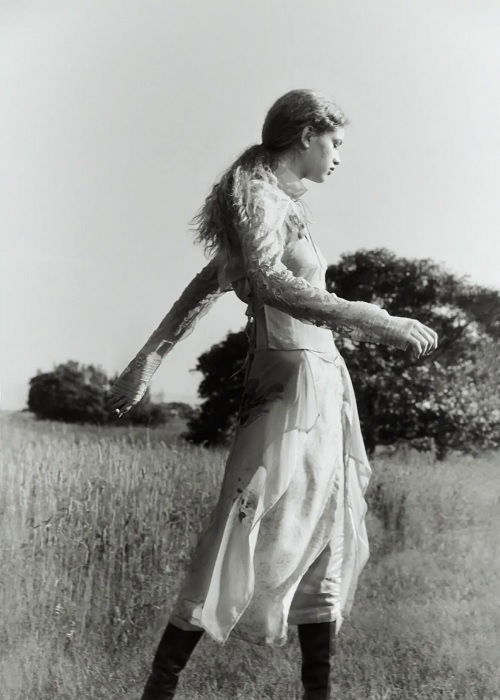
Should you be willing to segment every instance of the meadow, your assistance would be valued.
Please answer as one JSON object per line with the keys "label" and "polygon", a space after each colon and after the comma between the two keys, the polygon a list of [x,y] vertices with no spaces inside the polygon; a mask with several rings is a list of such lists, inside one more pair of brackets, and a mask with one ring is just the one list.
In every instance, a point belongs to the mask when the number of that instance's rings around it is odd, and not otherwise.
{"label": "meadow", "polygon": [[[5,700],[138,700],[155,647],[161,634],[202,519],[216,501],[227,451],[188,446],[170,428],[151,430],[126,427],[91,428],[34,420],[30,413],[0,412],[2,459],[0,470],[0,699]],[[367,494],[371,556],[361,576],[352,613],[345,620],[337,643],[337,698],[344,700],[500,700],[500,453],[491,451],[472,458],[453,454],[443,463],[413,451],[390,456],[376,455],[372,461],[373,475]],[[291,625],[289,643],[282,648],[259,647],[232,638],[223,646],[204,635],[179,682],[178,700],[291,700],[300,698],[300,656],[295,628]]]}

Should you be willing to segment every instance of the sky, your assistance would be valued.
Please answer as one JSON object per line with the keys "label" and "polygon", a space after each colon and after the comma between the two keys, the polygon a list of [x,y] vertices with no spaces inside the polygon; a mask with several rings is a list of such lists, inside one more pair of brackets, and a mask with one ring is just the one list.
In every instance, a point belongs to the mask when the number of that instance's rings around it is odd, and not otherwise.
{"label": "sky", "polygon": [[[500,159],[499,3],[494,0],[241,0],[4,0],[0,7],[0,253],[2,331],[0,407],[14,411],[26,407],[30,377],[70,359],[100,366],[109,374],[123,371],[194,275],[207,263],[202,248],[194,244],[189,222],[220,175],[246,147],[261,140],[261,128],[267,110],[279,96],[294,88],[314,88],[334,98],[350,119],[341,151],[342,165],[321,185],[307,180],[304,200],[312,213],[312,236],[329,262],[334,264],[342,253],[385,246],[400,256],[431,258],[475,283],[500,289],[499,203]],[[193,371],[198,355],[245,325],[245,305],[230,291],[198,323],[195,330],[167,355],[151,382],[152,397],[195,402],[201,374]]]}

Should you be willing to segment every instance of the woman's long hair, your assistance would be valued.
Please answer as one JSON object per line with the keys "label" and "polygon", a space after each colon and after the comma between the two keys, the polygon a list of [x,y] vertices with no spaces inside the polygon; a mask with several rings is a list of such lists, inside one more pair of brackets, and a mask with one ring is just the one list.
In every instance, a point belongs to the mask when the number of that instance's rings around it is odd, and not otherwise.
{"label": "woman's long hair", "polygon": [[278,163],[280,154],[298,147],[304,127],[310,126],[318,136],[339,126],[344,126],[347,122],[343,113],[333,101],[310,89],[296,89],[286,93],[273,104],[267,113],[262,130],[262,143],[250,146],[229,166],[220,179],[212,188],[203,205],[190,223],[194,226],[196,231],[195,242],[204,245],[205,253],[212,254],[220,251],[228,256],[238,248],[238,237],[236,232],[246,205],[250,182],[254,179],[261,179],[273,184],[278,184],[274,171]]}

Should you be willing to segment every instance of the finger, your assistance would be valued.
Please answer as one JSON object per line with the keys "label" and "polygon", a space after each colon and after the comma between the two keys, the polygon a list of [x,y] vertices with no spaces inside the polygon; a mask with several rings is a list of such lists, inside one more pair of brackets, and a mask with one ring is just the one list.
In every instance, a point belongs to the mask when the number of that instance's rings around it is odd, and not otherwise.
{"label": "finger", "polygon": [[132,406],[127,406],[123,408],[117,408],[113,411],[113,415],[117,417],[117,418],[121,418],[125,415],[127,414],[131,407]]}
{"label": "finger", "polygon": [[420,329],[419,329],[422,340],[423,346],[423,355],[427,355],[435,349],[436,345],[435,346],[436,334],[432,330],[422,324]]}
{"label": "finger", "polygon": [[438,335],[434,330],[427,326],[424,326],[424,327],[426,331],[430,336],[432,340],[432,349],[436,349],[438,345]]}
{"label": "finger", "polygon": [[429,342],[427,338],[425,336],[421,335],[420,340],[420,347],[421,349],[419,354],[419,358],[424,356],[427,354],[429,346]]}
{"label": "finger", "polygon": [[114,411],[118,410],[120,411],[127,405],[127,401],[125,398],[121,397],[117,399],[109,406],[109,410]]}
{"label": "finger", "polygon": [[411,335],[410,338],[410,345],[413,351],[414,355],[418,358],[422,352],[423,348],[419,337]]}
{"label": "finger", "polygon": [[110,409],[112,409],[119,406],[122,401],[123,401],[123,397],[119,396],[116,396],[109,398],[106,404]]}
{"label": "finger", "polygon": [[438,341],[437,333],[433,332],[432,337],[431,343],[427,354],[431,353],[437,349]]}
{"label": "finger", "polygon": [[416,333],[418,335],[425,338],[426,340],[431,341],[433,338],[433,331],[428,327],[424,324],[416,320],[414,330]]}
{"label": "finger", "polygon": [[430,351],[432,347],[432,339],[429,335],[422,333],[422,356],[423,356],[427,355]]}
{"label": "finger", "polygon": [[436,348],[437,342],[437,334],[431,329],[426,326],[424,326],[422,330],[427,340],[428,346],[425,354],[429,354],[431,352]]}

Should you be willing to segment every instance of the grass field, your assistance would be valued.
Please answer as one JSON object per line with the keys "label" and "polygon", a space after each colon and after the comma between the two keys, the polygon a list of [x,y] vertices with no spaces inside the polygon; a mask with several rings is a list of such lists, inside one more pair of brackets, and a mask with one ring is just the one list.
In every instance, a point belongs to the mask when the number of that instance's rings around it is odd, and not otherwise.
{"label": "grass field", "polygon": [[[33,421],[31,414],[2,412],[0,419],[2,458],[0,470],[0,700],[138,700],[155,647],[166,621],[201,520],[217,499],[226,451],[190,447],[174,437],[175,431],[85,427]],[[440,464],[414,453],[372,460],[373,476],[367,494],[371,557],[361,576],[353,611],[343,624],[336,654],[338,698],[344,700],[449,699],[500,700],[500,454],[492,452],[473,459],[455,456]],[[290,627],[290,642],[283,648],[259,647],[234,639],[221,646],[206,636],[200,642],[179,683],[178,700],[299,700],[299,653],[295,627]]]}

